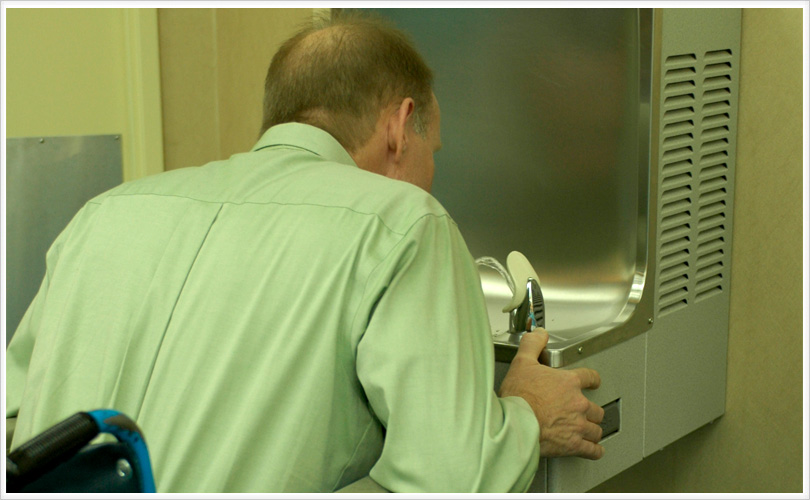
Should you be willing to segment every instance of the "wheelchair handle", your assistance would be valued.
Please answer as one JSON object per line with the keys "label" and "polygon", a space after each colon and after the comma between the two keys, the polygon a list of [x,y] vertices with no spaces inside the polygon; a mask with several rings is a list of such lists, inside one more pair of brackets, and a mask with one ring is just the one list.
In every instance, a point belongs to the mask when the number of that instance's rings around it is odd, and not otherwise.
{"label": "wheelchair handle", "polygon": [[12,478],[17,482],[24,484],[32,481],[54,466],[76,453],[98,434],[99,430],[95,420],[88,413],[80,412],[53,426],[34,438],[28,441],[8,455],[6,464],[13,467],[7,469],[10,483]]}
{"label": "wheelchair handle", "polygon": [[135,423],[122,413],[111,410],[96,410],[89,412],[79,412],[48,429],[10,453],[7,458],[7,476],[9,492],[13,490],[13,484],[17,485],[30,483],[55,466],[71,457],[101,432],[113,434],[118,440],[127,443],[133,448],[142,471],[143,491],[147,493],[156,491],[147,447],[141,432]]}

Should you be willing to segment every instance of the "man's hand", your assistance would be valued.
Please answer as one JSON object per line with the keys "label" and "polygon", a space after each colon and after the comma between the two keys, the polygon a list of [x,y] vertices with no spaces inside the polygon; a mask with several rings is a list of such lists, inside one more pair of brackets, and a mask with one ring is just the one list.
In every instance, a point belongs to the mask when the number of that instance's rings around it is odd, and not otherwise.
{"label": "man's hand", "polygon": [[602,430],[597,424],[604,418],[604,409],[586,399],[581,389],[597,389],[601,382],[598,372],[585,368],[569,370],[554,369],[539,363],[538,359],[549,338],[545,330],[539,328],[523,335],[518,351],[500,388],[500,397],[519,396],[526,400],[533,410],[540,425],[540,454],[544,457],[578,456],[595,460],[603,456],[604,448],[597,443],[601,440]]}

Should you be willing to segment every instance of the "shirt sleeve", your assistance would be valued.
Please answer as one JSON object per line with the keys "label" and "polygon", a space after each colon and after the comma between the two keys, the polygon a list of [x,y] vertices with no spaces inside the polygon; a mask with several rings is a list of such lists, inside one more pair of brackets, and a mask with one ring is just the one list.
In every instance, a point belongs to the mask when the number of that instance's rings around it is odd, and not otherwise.
{"label": "shirt sleeve", "polygon": [[76,215],[56,238],[46,253],[46,271],[38,291],[25,313],[6,349],[6,418],[14,418],[18,416],[24,393],[29,366],[41,325],[44,309],[48,299],[51,279],[60,257],[63,248],[82,216],[94,212],[95,206],[88,203]]}
{"label": "shirt sleeve", "polygon": [[67,228],[59,235],[49,249],[46,255],[46,272],[39,289],[20,322],[6,350],[6,418],[14,418],[18,415],[22,399],[29,366],[41,320],[43,308],[47,298],[51,275],[58,259],[61,248],[72,224],[69,224]]}
{"label": "shirt sleeve", "polygon": [[49,285],[49,277],[46,272],[39,290],[20,322],[6,350],[6,418],[13,418],[17,417],[21,403],[28,369],[35,342],[35,334],[41,315],[41,311]]}
{"label": "shirt sleeve", "polygon": [[366,329],[357,347],[357,373],[373,410],[387,430],[381,456],[369,475],[382,486],[395,492],[526,492],[537,470],[539,457],[539,427],[529,404],[519,397],[499,398],[494,393],[494,351],[484,299],[474,262],[454,222],[447,216],[428,215],[416,222],[372,273],[366,288],[374,304]]}

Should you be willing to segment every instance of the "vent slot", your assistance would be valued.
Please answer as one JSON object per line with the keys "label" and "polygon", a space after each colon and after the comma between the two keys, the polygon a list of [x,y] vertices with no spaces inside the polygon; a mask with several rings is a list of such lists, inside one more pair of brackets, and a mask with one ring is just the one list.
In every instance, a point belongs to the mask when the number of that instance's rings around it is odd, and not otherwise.
{"label": "vent slot", "polygon": [[725,164],[709,167],[705,172],[701,172],[700,175],[699,191],[702,193],[719,189],[724,189],[728,182],[728,177],[725,175],[727,170]]}
{"label": "vent slot", "polygon": [[669,70],[666,73],[665,77],[665,81],[670,82],[676,80],[688,79],[693,77],[697,73],[693,67],[688,67],[690,68],[685,68]]}
{"label": "vent slot", "polygon": [[711,141],[703,142],[701,148],[701,152],[710,150],[727,149],[729,143],[728,139],[724,137],[724,138],[719,139]]}
{"label": "vent slot", "polygon": [[680,134],[688,131],[692,130],[694,126],[694,122],[691,120],[687,120],[685,121],[672,123],[665,125],[663,131],[664,135]]}
{"label": "vent slot", "polygon": [[717,187],[724,186],[727,182],[727,177],[724,175],[717,177],[709,178],[700,182],[699,189],[702,193],[712,189]]}
{"label": "vent slot", "polygon": [[701,219],[698,225],[698,231],[704,231],[705,229],[713,227],[713,226],[723,224],[725,221],[725,214],[721,213],[713,216]]}
{"label": "vent slot", "polygon": [[703,106],[703,112],[704,116],[724,112],[730,110],[730,103],[727,99],[723,101],[710,103]]}
{"label": "vent slot", "polygon": [[683,250],[674,254],[666,256],[661,259],[661,264],[664,269],[669,268],[682,263],[686,263],[689,258],[689,250]]}
{"label": "vent slot", "polygon": [[673,202],[669,203],[665,203],[662,207],[662,213],[665,217],[675,213],[681,212],[685,212],[691,205],[691,199],[687,198],[687,199],[680,200]]}
{"label": "vent slot", "polygon": [[731,81],[731,77],[728,75],[723,75],[721,76],[712,77],[704,79],[704,88],[709,88],[717,86],[721,86],[728,85]]}
{"label": "vent slot", "polygon": [[691,172],[686,172],[681,174],[672,176],[667,178],[662,181],[662,187],[667,190],[677,187],[683,184],[687,184],[691,182],[692,176]]}
{"label": "vent slot", "polygon": [[698,280],[696,287],[696,301],[702,300],[718,293],[722,292],[723,276],[719,273],[703,280]]}
{"label": "vent slot", "polygon": [[725,188],[722,188],[706,193],[700,195],[699,200],[700,206],[711,204],[716,201],[721,201],[725,206],[725,197],[727,193]]}
{"label": "vent slot", "polygon": [[697,258],[697,265],[701,267],[701,268],[706,267],[717,262],[723,263],[724,253],[722,250],[718,250],[707,254]]}
{"label": "vent slot", "polygon": [[682,288],[671,292],[661,294],[659,293],[659,313],[663,315],[671,313],[683,308],[687,307],[688,291],[687,287]]}
{"label": "vent slot", "polygon": [[692,146],[682,147],[683,148],[672,149],[664,152],[663,157],[663,161],[669,161],[686,157],[690,156],[693,152]]}
{"label": "vent slot", "polygon": [[729,167],[732,132],[732,103],[736,97],[732,90],[732,74],[734,63],[731,49],[719,49],[701,53],[676,54],[665,57],[661,85],[659,150],[658,245],[658,315],[668,314],[725,291],[728,273],[727,243],[730,239],[727,220],[730,200]]}
{"label": "vent slot", "polygon": [[683,120],[692,116],[696,113],[693,107],[679,109],[666,111],[663,117],[665,122],[670,121],[674,121]]}
{"label": "vent slot", "polygon": [[667,138],[664,141],[664,147],[675,147],[690,143],[693,139],[693,135],[690,133]]}
{"label": "vent slot", "polygon": [[671,200],[679,199],[683,198],[688,197],[691,192],[691,185],[687,185],[677,188],[668,190],[664,192],[662,196],[662,200],[666,203]]}
{"label": "vent slot", "polygon": [[707,116],[702,119],[701,126],[705,128],[712,127],[723,124],[728,122],[730,118],[728,113],[722,113],[722,114]]}
{"label": "vent slot", "polygon": [[728,153],[726,150],[715,153],[701,156],[699,164],[702,167],[718,163],[725,162],[728,158]]}
{"label": "vent slot", "polygon": [[700,178],[704,179],[726,174],[728,168],[726,163],[721,163],[719,164],[706,167],[701,170],[700,174]]}
{"label": "vent slot", "polygon": [[709,266],[697,273],[696,277],[700,281],[704,279],[708,276],[712,276],[716,273],[721,272],[723,268],[722,263],[718,262]]}
{"label": "vent slot", "polygon": [[698,256],[705,255],[712,253],[723,248],[725,242],[723,238],[718,238],[705,243],[700,243],[698,246]]}
{"label": "vent slot", "polygon": [[722,240],[722,236],[725,234],[725,230],[724,226],[720,225],[709,229],[704,230],[699,232],[697,240],[699,243],[718,238]]}
{"label": "vent slot", "polygon": [[689,248],[690,244],[690,240],[688,237],[684,237],[671,242],[663,243],[661,250],[664,255],[675,253],[675,252]]}
{"label": "vent slot", "polygon": [[664,229],[680,224],[687,222],[691,220],[691,215],[688,211],[665,217],[662,217],[661,228]]}
{"label": "vent slot", "polygon": [[731,59],[732,54],[731,50],[726,49],[724,50],[719,50],[706,52],[704,59],[704,62],[709,63],[721,60],[727,59]]}
{"label": "vent slot", "polygon": [[692,91],[696,88],[694,79],[688,81],[678,82],[666,84],[664,91],[666,95],[667,94],[680,93]]}
{"label": "vent slot", "polygon": [[666,62],[666,67],[671,67],[686,64],[694,64],[697,59],[695,54],[685,54],[681,55],[676,55],[667,57]]}
{"label": "vent slot", "polygon": [[706,140],[710,140],[719,137],[723,137],[726,143],[728,143],[727,137],[729,133],[729,126],[721,126],[708,129],[704,129],[704,131],[702,135],[702,139]]}
{"label": "vent slot", "polygon": [[662,272],[661,275],[662,282],[665,283],[677,276],[689,276],[685,274],[689,269],[688,263],[685,262],[671,266]]}
{"label": "vent slot", "polygon": [[718,213],[724,214],[724,212],[726,205],[724,200],[703,206],[698,207],[698,216],[702,217],[706,217],[710,215],[714,215]]}
{"label": "vent slot", "polygon": [[693,167],[692,159],[682,160],[683,161],[669,163],[665,163],[662,170],[665,180],[669,177],[689,171],[691,177],[691,172],[690,172]]}
{"label": "vent slot", "polygon": [[666,295],[674,291],[686,290],[686,286],[688,283],[688,274],[683,274],[665,281],[661,285],[660,292],[665,295]]}
{"label": "vent slot", "polygon": [[[730,62],[725,62],[721,63],[707,64],[704,69],[704,75],[712,75],[720,73],[730,73],[731,69],[731,65]],[[730,82],[730,76],[729,79]]]}
{"label": "vent slot", "polygon": [[694,94],[685,94],[666,98],[664,105],[669,108],[680,107],[686,106],[695,102],[695,98]]}
{"label": "vent slot", "polygon": [[672,241],[689,235],[691,231],[690,224],[684,224],[662,231],[661,239],[665,242]]}

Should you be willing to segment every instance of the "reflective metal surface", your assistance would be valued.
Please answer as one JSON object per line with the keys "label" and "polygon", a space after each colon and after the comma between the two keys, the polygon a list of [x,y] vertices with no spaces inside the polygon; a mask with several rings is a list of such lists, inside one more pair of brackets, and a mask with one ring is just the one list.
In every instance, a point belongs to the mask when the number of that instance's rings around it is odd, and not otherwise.
{"label": "reflective metal surface", "polygon": [[[524,253],[538,272],[545,302],[546,327],[551,336],[547,361],[554,366],[564,365],[647,330],[652,316],[651,292],[645,290],[648,243],[650,64],[652,17],[650,9],[379,9],[410,35],[435,73],[435,90],[442,112],[442,149],[437,155],[433,193],[456,220],[474,257],[491,256],[502,262],[512,249]],[[512,296],[503,278],[491,268],[479,266],[499,360],[508,361],[513,356],[516,339],[508,334],[508,315],[500,311]]]}
{"label": "reflective metal surface", "polygon": [[86,201],[122,182],[121,137],[113,135],[12,138],[6,139],[6,195],[7,207],[6,222],[7,290],[6,339],[8,343],[39,287],[45,272],[45,255],[53,241]]}

